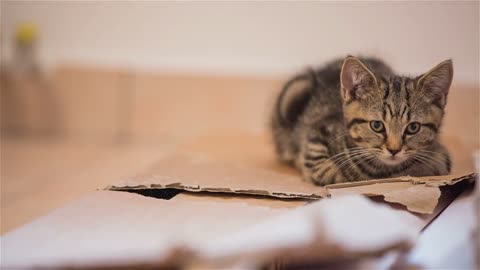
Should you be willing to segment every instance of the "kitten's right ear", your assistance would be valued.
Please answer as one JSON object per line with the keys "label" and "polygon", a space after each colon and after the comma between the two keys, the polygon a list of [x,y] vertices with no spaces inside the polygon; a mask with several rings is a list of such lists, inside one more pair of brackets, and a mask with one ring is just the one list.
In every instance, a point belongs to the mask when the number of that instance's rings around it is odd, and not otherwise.
{"label": "kitten's right ear", "polygon": [[340,76],[341,88],[342,96],[345,103],[353,99],[360,99],[364,97],[371,89],[377,85],[376,79],[373,73],[358,59],[352,56],[349,56],[344,60]]}
{"label": "kitten's right ear", "polygon": [[445,60],[437,65],[419,78],[417,84],[417,88],[423,93],[422,97],[426,99],[427,101],[438,104],[442,108],[445,106],[448,93],[452,82],[453,76],[453,65],[452,60]]}

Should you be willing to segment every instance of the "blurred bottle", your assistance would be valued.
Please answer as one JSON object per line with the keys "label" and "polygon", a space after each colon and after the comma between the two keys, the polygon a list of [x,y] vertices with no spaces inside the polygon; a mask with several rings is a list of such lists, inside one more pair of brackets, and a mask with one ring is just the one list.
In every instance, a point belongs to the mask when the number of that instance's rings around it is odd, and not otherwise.
{"label": "blurred bottle", "polygon": [[57,105],[47,80],[38,62],[36,52],[38,40],[38,32],[35,24],[21,24],[17,29],[14,38],[13,56],[11,60],[8,64],[2,63],[1,94],[1,124],[2,136],[6,136],[23,137],[27,136],[40,137],[51,136],[57,133],[58,120]]}

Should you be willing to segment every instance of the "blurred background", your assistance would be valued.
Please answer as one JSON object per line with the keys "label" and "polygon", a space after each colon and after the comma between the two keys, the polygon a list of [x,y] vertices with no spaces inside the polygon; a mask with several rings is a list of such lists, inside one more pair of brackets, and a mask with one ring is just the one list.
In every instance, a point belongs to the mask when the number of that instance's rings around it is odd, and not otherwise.
{"label": "blurred background", "polygon": [[319,66],[326,61],[349,54],[378,56],[400,73],[417,75],[426,71],[442,60],[450,58],[454,61],[455,74],[442,136],[454,153],[454,173],[472,170],[470,153],[479,148],[479,8],[478,2],[243,2],[144,2],[2,1],[0,30],[1,66],[1,165],[2,233],[23,224],[96,188],[100,188],[120,177],[141,170],[162,153],[181,150],[201,151],[234,162],[257,164],[273,158],[267,130],[268,116],[275,95],[289,76],[309,66]]}

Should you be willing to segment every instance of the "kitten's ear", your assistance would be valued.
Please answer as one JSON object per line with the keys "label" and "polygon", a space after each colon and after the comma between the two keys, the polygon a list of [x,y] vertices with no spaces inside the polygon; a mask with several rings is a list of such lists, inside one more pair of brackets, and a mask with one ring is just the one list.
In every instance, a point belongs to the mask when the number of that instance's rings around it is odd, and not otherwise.
{"label": "kitten's ear", "polygon": [[425,74],[420,77],[417,82],[417,89],[422,92],[422,95],[430,102],[436,103],[442,107],[444,107],[446,102],[446,98],[448,94],[452,81],[453,77],[453,64],[451,60],[445,60],[430,70]]}
{"label": "kitten's ear", "polygon": [[352,99],[359,99],[365,96],[372,88],[377,87],[376,79],[373,73],[358,59],[352,56],[349,56],[344,60],[340,75],[341,89],[342,95],[344,102],[346,102]]}

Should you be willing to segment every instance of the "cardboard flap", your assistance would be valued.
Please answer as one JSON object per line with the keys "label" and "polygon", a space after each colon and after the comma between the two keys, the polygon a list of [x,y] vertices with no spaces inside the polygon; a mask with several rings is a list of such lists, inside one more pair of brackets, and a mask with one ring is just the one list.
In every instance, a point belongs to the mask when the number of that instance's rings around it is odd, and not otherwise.
{"label": "cardboard flap", "polygon": [[184,266],[194,263],[205,264],[200,269],[212,269],[213,265],[225,270],[233,263],[246,262],[250,265],[260,265],[278,258],[292,260],[309,258],[322,261],[378,254],[389,250],[409,247],[413,244],[423,226],[421,220],[407,212],[396,210],[384,205],[377,204],[360,196],[349,196],[316,202],[303,207],[292,209],[252,205],[239,201],[233,202],[195,198],[187,196],[180,200],[160,200],[129,193],[98,191],[53,212],[2,237],[2,266],[11,269],[29,269],[37,267],[44,269],[66,268],[125,269],[147,268]]}
{"label": "cardboard flap", "polygon": [[[98,191],[86,196],[81,199],[2,236],[2,268],[15,269],[31,269],[37,267],[44,269],[85,268],[99,269],[122,265],[125,270],[131,265],[145,265],[168,266],[169,262],[177,263],[182,261],[182,256],[186,240],[190,243],[207,243],[217,238],[231,233],[286,211],[285,209],[273,209],[262,206],[252,206],[239,202],[232,203],[203,200],[165,200],[146,197],[136,194],[117,192]],[[224,217],[220,223],[218,217]]]}
{"label": "cardboard flap", "polygon": [[[422,227],[422,222],[416,217],[407,212],[395,210],[385,205],[377,204],[358,195],[351,195],[328,200],[323,200],[279,214],[274,217],[241,230],[234,234],[228,235],[210,243],[203,248],[193,247],[202,260],[215,262],[222,261],[229,262],[237,260],[264,261],[270,261],[274,258],[281,258],[287,261],[306,261],[327,262],[347,258],[351,259],[360,256],[377,254],[392,249],[407,248],[415,242]],[[354,223],[356,228],[351,228]]]}
{"label": "cardboard flap", "polygon": [[386,202],[399,203],[405,206],[410,211],[425,214],[431,214],[437,205],[441,194],[440,187],[443,186],[454,185],[463,181],[473,181],[477,175],[473,173],[472,174],[462,175],[433,176],[429,177],[414,177],[408,176],[396,178],[373,180],[336,184],[327,186],[328,191],[331,196],[336,196],[350,194],[360,194],[368,196],[382,196]]}
{"label": "cardboard flap", "polygon": [[231,164],[219,162],[206,156],[183,153],[165,157],[157,162],[145,172],[104,188],[110,190],[161,189],[172,188],[195,192],[208,192],[242,194],[294,199],[315,199],[346,194],[360,194],[368,196],[384,196],[386,201],[403,204],[411,211],[421,213],[432,213],[440,196],[439,186],[452,185],[465,180],[471,180],[475,178],[475,174],[426,177],[404,177],[362,181],[330,185],[323,187],[317,186],[302,180],[300,176],[280,173],[273,170],[260,169],[254,166],[244,166],[237,164]]}

